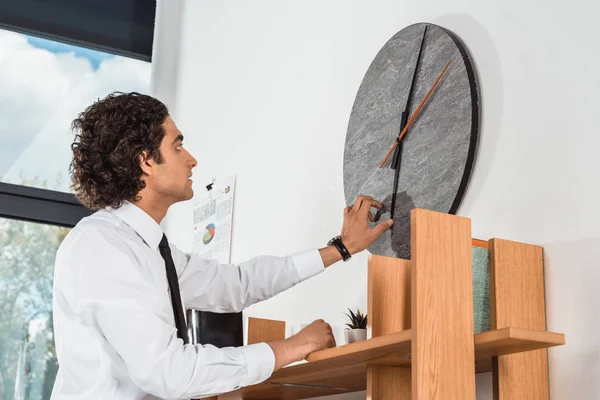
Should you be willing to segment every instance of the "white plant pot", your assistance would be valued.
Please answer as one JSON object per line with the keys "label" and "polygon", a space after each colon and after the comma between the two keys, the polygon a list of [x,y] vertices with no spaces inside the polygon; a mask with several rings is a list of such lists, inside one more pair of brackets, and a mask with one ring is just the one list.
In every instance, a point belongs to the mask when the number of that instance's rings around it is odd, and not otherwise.
{"label": "white plant pot", "polygon": [[346,343],[348,344],[359,341],[364,340],[366,340],[367,336],[367,330],[365,329],[348,329],[344,331]]}

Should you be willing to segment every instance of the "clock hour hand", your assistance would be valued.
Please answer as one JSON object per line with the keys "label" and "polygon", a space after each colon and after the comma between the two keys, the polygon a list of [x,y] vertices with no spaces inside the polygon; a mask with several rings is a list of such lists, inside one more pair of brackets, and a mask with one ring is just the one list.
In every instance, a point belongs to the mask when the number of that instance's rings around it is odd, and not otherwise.
{"label": "clock hour hand", "polygon": [[[400,169],[402,148],[404,143],[400,140],[397,140],[397,145],[392,162],[391,168],[395,169],[394,176],[391,204],[390,217],[393,221],[397,194]],[[403,111],[401,117],[401,125],[402,129],[406,126],[407,122],[409,116],[407,111]]]}

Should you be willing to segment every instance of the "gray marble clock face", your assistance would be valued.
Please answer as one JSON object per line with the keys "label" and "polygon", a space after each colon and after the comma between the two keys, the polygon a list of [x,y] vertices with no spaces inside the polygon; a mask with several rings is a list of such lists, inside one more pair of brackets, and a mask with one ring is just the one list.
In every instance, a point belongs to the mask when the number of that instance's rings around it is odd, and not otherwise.
{"label": "gray marble clock face", "polygon": [[[478,98],[475,74],[464,47],[454,35],[435,25],[427,24],[427,31],[415,84],[410,114],[414,112],[448,61],[453,59],[449,68],[403,139],[403,143],[393,228],[380,237],[368,250],[374,254],[410,259],[410,209],[419,208],[455,214],[465,191],[473,164],[479,126]],[[381,170],[379,165],[399,134],[401,114],[406,104],[424,29],[426,24],[416,24],[403,29],[391,38],[381,49],[366,72],[357,94],[349,120],[344,151],[344,185],[346,204],[353,204],[358,194],[371,196],[383,204],[384,208],[377,216],[380,220],[389,218],[393,188],[394,170],[390,168],[391,157]]]}

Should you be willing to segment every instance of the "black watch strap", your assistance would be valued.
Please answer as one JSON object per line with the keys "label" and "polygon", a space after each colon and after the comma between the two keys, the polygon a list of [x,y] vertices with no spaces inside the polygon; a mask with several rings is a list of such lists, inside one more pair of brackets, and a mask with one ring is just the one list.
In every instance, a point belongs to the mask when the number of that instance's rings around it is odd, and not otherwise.
{"label": "black watch strap", "polygon": [[343,243],[341,239],[341,236],[337,236],[333,238],[328,242],[329,247],[330,246],[335,246],[342,256],[343,261],[347,261],[351,258],[351,254]]}

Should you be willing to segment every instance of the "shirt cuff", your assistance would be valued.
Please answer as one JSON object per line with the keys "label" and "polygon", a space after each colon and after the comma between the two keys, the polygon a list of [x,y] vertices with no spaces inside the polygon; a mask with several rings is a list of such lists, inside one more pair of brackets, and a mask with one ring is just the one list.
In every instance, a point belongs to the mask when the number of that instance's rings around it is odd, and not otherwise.
{"label": "shirt cuff", "polygon": [[297,270],[300,281],[301,282],[324,271],[324,266],[323,261],[319,252],[317,249],[307,251],[295,254],[291,256],[294,264]]}
{"label": "shirt cuff", "polygon": [[274,370],[275,364],[275,358],[272,348],[266,343],[259,343],[237,348],[242,351],[246,361],[247,369],[247,373],[245,386],[257,384],[263,382],[271,376]]}

